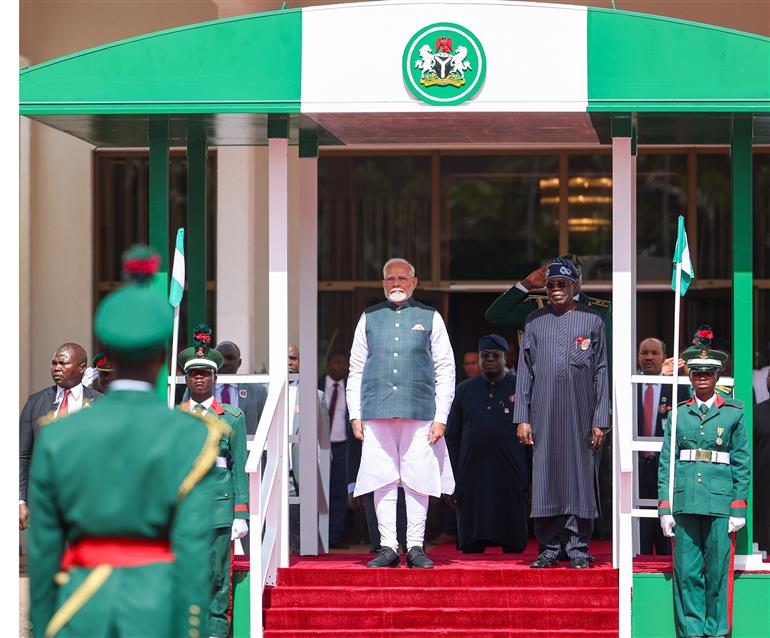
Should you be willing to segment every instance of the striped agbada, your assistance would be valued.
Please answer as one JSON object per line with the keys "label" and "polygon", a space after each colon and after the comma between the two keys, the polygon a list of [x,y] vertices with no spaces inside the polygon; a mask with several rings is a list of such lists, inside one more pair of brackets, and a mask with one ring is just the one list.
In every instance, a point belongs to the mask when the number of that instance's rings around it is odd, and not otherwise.
{"label": "striped agbada", "polygon": [[600,315],[579,302],[573,310],[558,314],[550,305],[531,314],[527,320],[518,363],[514,423],[530,423],[533,431],[533,471],[531,516],[535,518],[568,515],[589,519],[597,518],[597,507],[593,452],[591,448],[592,428],[608,429],[609,414],[606,348],[604,326]]}

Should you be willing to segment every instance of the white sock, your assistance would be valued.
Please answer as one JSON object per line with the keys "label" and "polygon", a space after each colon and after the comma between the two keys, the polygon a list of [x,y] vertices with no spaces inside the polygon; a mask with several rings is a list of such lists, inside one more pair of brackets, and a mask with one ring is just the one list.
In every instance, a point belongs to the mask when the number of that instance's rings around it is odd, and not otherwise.
{"label": "white sock", "polygon": [[416,492],[405,486],[404,489],[406,502],[407,522],[406,532],[407,550],[415,546],[422,547],[424,542],[425,527],[429,501],[429,496]]}
{"label": "white sock", "polygon": [[383,548],[388,547],[399,553],[396,526],[398,486],[398,481],[379,488],[374,491],[374,503],[380,536],[380,543]]}

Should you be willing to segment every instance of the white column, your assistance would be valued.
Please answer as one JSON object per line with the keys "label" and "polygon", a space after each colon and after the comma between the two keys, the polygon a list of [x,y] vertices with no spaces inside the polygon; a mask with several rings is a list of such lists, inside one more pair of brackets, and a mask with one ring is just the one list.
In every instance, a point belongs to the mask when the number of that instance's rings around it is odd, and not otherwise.
{"label": "white column", "polygon": [[249,147],[220,147],[217,151],[217,243],[216,251],[217,301],[217,328],[216,341],[232,341],[239,346],[243,362],[240,374],[262,372],[255,368],[252,362],[256,332],[255,302],[256,251],[267,249],[266,233],[257,231],[255,184],[257,178],[256,149]]}
{"label": "white column", "polygon": [[307,157],[299,156],[299,221],[301,229],[299,236],[299,348],[301,355],[301,379],[299,391],[300,421],[299,481],[300,485],[300,554],[305,555],[315,555],[319,553],[318,438],[316,412],[317,388],[316,375],[318,368],[317,345],[317,227],[317,156]]}
{"label": "white column", "polygon": [[[284,138],[270,138],[268,144],[269,278],[269,365],[270,383],[286,384],[288,379],[288,243],[288,140]],[[282,472],[280,488],[280,515],[278,543],[280,566],[288,566],[289,549],[288,532],[288,478]],[[285,430],[289,422],[288,393],[283,392],[277,410],[281,417],[280,426]],[[281,458],[288,460],[288,439],[284,435],[280,452]],[[268,520],[268,525],[275,523]]]}
{"label": "white column", "polygon": [[631,599],[633,583],[632,546],[632,509],[633,482],[631,442],[633,437],[634,409],[633,391],[631,381],[635,350],[636,298],[636,157],[632,155],[632,141],[630,137],[613,137],[612,146],[613,176],[613,252],[612,308],[613,340],[612,346],[613,440],[614,497],[615,509],[613,536],[613,566],[619,569],[619,637],[631,638]]}

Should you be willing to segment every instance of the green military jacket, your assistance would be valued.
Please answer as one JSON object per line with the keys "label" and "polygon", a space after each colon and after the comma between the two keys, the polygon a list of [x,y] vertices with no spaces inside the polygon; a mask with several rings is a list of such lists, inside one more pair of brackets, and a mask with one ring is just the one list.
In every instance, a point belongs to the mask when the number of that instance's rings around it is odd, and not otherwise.
{"label": "green military jacket", "polygon": [[[164,401],[151,391],[114,389],[90,408],[44,425],[34,449],[30,485],[29,567],[32,629],[34,638],[123,635],[183,636],[205,624],[210,594],[209,548],[212,536],[211,518],[212,468],[217,457],[216,444],[227,429],[221,422],[206,426],[190,416],[169,410]],[[76,564],[59,574],[65,547],[82,542],[100,542],[113,537],[120,542],[168,542],[174,560],[162,562],[146,561],[138,566],[120,567],[121,551],[114,552],[116,565],[98,563],[96,569]]]}
{"label": "green military jacket", "polygon": [[[671,460],[671,413],[667,418],[664,427],[664,440],[660,458],[658,478],[659,514],[694,514],[724,517],[730,516],[744,518],[746,513],[750,473],[750,464],[747,431],[745,426],[742,402],[736,399],[724,398],[718,394],[707,414],[701,415],[695,397],[679,404],[676,437],[673,453],[675,466],[674,477],[673,504],[669,502],[669,471]],[[730,464],[680,460],[680,451],[690,449],[726,452],[730,453]]]}
{"label": "green military jacket", "polygon": [[[247,453],[245,416],[242,410],[227,404],[220,404],[215,398],[206,415],[214,414],[229,426],[230,433],[220,438],[217,465],[212,470],[215,486],[214,505],[212,512],[214,528],[231,526],[234,518],[249,519],[248,507],[249,497],[248,478],[245,471]],[[189,400],[180,405],[183,411],[189,411]]]}
{"label": "green military jacket", "polygon": [[[485,313],[485,319],[494,324],[513,327],[520,331],[524,330],[527,318],[533,311],[540,309],[549,303],[546,294],[533,294],[521,290],[514,285],[507,291],[498,297],[487,309]],[[611,303],[607,301],[593,298],[586,295],[581,292],[578,297],[578,302],[591,308],[600,315],[605,325],[606,343],[612,344],[611,319]]]}

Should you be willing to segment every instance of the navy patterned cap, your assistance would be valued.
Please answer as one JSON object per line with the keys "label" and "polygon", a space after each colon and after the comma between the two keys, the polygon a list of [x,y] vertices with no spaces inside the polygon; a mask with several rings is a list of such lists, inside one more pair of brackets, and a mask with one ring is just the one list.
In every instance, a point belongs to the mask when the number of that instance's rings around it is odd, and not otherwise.
{"label": "navy patterned cap", "polygon": [[580,276],[575,265],[571,260],[563,258],[558,258],[547,266],[546,275],[547,279],[556,278],[565,278],[575,282],[580,278]]}

